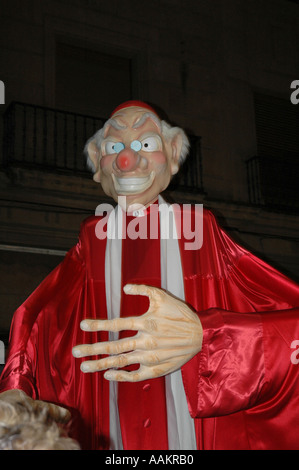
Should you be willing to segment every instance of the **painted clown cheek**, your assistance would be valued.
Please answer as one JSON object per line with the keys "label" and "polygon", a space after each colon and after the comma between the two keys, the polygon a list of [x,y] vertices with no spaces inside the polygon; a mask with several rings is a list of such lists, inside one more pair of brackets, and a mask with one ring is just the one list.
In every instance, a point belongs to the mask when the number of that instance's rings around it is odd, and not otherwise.
{"label": "painted clown cheek", "polygon": [[167,158],[163,152],[161,151],[157,151],[152,153],[150,159],[153,164],[158,166],[161,167],[166,165],[167,163]]}
{"label": "painted clown cheek", "polygon": [[100,160],[100,165],[101,169],[103,169],[109,167],[111,164],[111,160],[112,162],[111,156],[102,156]]}
{"label": "painted clown cheek", "polygon": [[153,152],[151,157],[150,160],[150,164],[151,170],[152,170],[158,175],[164,174],[168,167],[168,160],[164,153],[162,152]]}

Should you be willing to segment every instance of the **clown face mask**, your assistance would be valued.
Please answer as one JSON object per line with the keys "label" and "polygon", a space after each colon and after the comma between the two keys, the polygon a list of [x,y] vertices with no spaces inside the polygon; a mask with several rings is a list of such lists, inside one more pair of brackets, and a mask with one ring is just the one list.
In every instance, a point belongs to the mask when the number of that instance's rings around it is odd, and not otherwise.
{"label": "clown face mask", "polygon": [[101,183],[104,192],[118,202],[120,196],[125,197],[127,210],[130,206],[140,205],[146,207],[153,203],[162,191],[166,189],[172,177],[178,170],[183,146],[188,146],[185,135],[181,129],[171,127],[159,118],[155,112],[146,105],[139,102],[131,102],[118,107],[113,113],[102,129],[88,142],[86,146],[89,160],[92,164],[94,171],[94,180]]}

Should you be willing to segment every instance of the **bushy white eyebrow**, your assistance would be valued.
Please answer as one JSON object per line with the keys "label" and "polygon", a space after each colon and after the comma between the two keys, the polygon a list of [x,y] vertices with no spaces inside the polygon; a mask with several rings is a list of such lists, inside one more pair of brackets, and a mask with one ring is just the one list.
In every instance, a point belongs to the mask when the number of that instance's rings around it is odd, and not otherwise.
{"label": "bushy white eyebrow", "polygon": [[161,132],[162,128],[162,127],[160,119],[153,113],[149,112],[145,112],[141,117],[132,127],[134,129],[136,129],[140,127],[144,124],[147,119],[151,119],[158,127]]}
{"label": "bushy white eyebrow", "polygon": [[105,130],[109,125],[113,127],[117,130],[121,130],[126,128],[127,126],[119,124],[114,118],[109,118],[104,125],[103,129],[105,132]]}

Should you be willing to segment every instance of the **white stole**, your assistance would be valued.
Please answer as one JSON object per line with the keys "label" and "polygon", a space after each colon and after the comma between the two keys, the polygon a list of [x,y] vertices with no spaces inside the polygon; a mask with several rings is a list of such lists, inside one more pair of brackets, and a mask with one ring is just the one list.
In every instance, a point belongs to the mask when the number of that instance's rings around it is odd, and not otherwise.
{"label": "white stole", "polygon": [[[169,450],[196,450],[196,440],[194,426],[194,422],[189,413],[180,369],[165,376],[167,413]],[[174,213],[171,206],[166,203],[160,195],[159,197],[161,272],[161,287],[182,300],[185,300],[181,261],[176,228],[174,221]],[[107,242],[105,260],[105,281],[108,319],[119,318],[120,314],[121,286],[122,232],[123,214],[121,209],[118,205],[109,215],[107,227]],[[117,382],[109,381],[109,388],[110,432],[111,450],[122,450],[123,448],[117,403]],[[118,340],[118,333],[109,332],[109,340]]]}

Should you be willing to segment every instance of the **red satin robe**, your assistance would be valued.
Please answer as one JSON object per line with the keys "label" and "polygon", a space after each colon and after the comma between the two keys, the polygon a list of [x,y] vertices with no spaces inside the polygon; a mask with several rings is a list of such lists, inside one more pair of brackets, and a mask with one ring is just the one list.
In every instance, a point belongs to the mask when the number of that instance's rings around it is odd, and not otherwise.
{"label": "red satin robe", "polygon": [[[299,449],[299,364],[291,362],[292,342],[299,339],[299,289],[297,285],[238,245],[221,229],[209,211],[204,211],[203,224],[203,245],[199,251],[184,251],[184,239],[179,239],[186,301],[196,310],[203,324],[204,336],[202,351],[182,367],[182,376],[190,414],[194,419],[198,449]],[[41,284],[13,316],[9,353],[0,384],[0,391],[15,388],[21,389],[31,396],[67,407],[72,413],[71,436],[78,439],[83,449],[109,449],[109,384],[103,377],[103,373],[85,374],[80,371],[80,360],[72,357],[71,350],[74,345],[108,340],[108,332],[90,333],[81,331],[79,325],[83,318],[107,318],[104,267],[106,241],[95,237],[95,226],[100,218],[91,216],[82,225],[78,244],[68,252],[64,260]],[[134,384],[124,384],[119,398],[120,418],[125,449],[167,449],[167,435],[165,411],[164,377]],[[131,259],[136,268],[130,268],[126,281],[159,285],[158,243],[143,240],[139,252],[131,241],[123,251],[123,263]],[[146,309],[145,298],[136,296],[138,307],[132,311],[132,299],[124,315],[142,314]]]}

